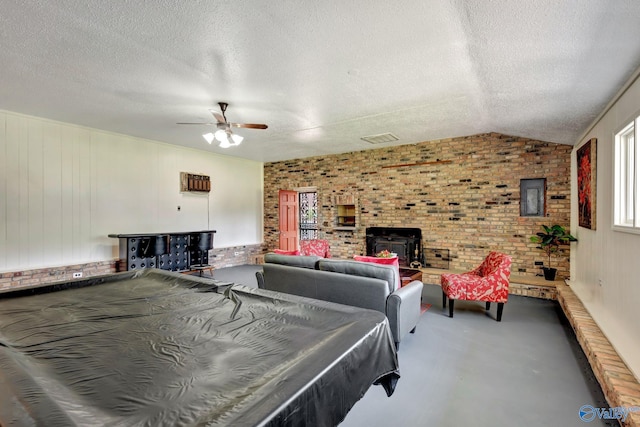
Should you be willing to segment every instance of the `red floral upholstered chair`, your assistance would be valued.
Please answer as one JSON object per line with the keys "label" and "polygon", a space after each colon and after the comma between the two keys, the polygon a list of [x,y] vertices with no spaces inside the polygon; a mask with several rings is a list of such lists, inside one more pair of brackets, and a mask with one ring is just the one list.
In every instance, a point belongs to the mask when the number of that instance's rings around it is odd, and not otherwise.
{"label": "red floral upholstered chair", "polygon": [[319,239],[315,239],[311,240],[300,240],[300,254],[306,256],[319,256],[325,258],[330,258],[329,246],[329,242],[327,240]]}
{"label": "red floral upholstered chair", "polygon": [[461,274],[441,274],[441,282],[443,297],[443,307],[446,308],[447,298],[449,302],[449,316],[453,318],[454,300],[486,301],[486,310],[489,310],[491,302],[498,302],[497,321],[501,321],[504,304],[508,298],[508,293],[511,265],[511,257],[498,252],[491,252],[485,259],[480,266],[469,272]]}

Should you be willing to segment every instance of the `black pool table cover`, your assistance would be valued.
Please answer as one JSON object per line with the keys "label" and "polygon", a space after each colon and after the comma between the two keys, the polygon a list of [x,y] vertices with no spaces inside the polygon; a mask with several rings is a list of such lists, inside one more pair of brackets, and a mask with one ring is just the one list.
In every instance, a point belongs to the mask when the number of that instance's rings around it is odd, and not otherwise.
{"label": "black pool table cover", "polygon": [[372,384],[381,384],[390,396],[399,377],[397,356],[386,318],[382,313],[151,269],[0,293],[0,426],[74,426],[135,425],[160,426],[194,425],[219,426],[307,425],[320,426],[337,425]]}

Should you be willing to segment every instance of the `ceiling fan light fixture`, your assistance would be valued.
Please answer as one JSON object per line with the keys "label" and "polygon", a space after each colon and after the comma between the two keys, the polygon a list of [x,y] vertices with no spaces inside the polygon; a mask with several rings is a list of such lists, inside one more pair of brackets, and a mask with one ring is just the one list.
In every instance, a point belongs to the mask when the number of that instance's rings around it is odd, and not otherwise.
{"label": "ceiling fan light fixture", "polygon": [[225,139],[219,143],[219,147],[224,148],[228,148],[232,146],[232,145],[228,139]]}
{"label": "ceiling fan light fixture", "polygon": [[214,139],[214,134],[210,132],[202,135],[205,140],[211,145]]}
{"label": "ceiling fan light fixture", "polygon": [[221,129],[220,129],[216,131],[214,135],[216,140],[220,142],[227,141],[228,141],[227,133],[225,130]]}
{"label": "ceiling fan light fixture", "polygon": [[236,146],[240,144],[243,140],[245,138],[241,136],[236,134],[230,134],[231,138]]}
{"label": "ceiling fan light fixture", "polygon": [[236,123],[228,122],[225,114],[228,104],[221,101],[219,104],[222,115],[212,110],[210,110],[216,121],[215,123],[194,123],[180,122],[179,125],[214,125],[219,129],[214,133],[209,132],[202,135],[205,140],[211,145],[214,140],[218,141],[221,148],[227,148],[240,145],[244,138],[245,137],[232,133],[231,128],[234,127],[254,129],[266,129],[269,127],[265,124],[245,123]]}

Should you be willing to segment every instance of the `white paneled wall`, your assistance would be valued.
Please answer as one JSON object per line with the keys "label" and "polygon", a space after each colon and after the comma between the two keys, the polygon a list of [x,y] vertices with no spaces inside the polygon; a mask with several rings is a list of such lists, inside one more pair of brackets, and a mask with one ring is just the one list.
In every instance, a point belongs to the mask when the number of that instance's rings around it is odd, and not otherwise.
{"label": "white paneled wall", "polygon": [[[117,239],[107,238],[110,233],[171,232],[209,229],[217,230],[214,240],[215,248],[262,243],[263,229],[262,163],[125,136],[8,112],[0,110],[0,263],[0,272],[117,259]],[[179,172],[191,172],[209,175],[212,181],[212,193],[181,193],[179,187]]]}
{"label": "white paneled wall", "polygon": [[[635,375],[640,379],[640,279],[640,235],[621,232],[612,230],[613,206],[613,149],[614,135],[622,126],[640,113],[640,81],[636,81],[589,132],[585,139],[597,138],[597,151],[596,230],[591,230],[577,226],[578,220],[576,177],[575,165],[572,169],[572,231],[579,241],[571,246],[571,286],[599,326]],[[571,161],[576,164],[576,151],[584,141],[574,147]]]}

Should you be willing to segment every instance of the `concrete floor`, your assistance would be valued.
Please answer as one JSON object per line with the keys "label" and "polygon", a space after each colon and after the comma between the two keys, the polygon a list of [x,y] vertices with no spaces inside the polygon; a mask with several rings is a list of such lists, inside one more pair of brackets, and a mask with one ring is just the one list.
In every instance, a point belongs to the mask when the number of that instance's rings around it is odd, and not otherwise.
{"label": "concrete floor", "polygon": [[[402,340],[398,354],[401,376],[394,394],[388,398],[381,387],[372,386],[348,414],[341,426],[436,426],[440,427],[457,426],[585,426],[578,414],[580,406],[607,407],[601,390],[557,302],[517,296],[511,296],[505,307],[502,322],[495,322],[495,305],[485,313],[484,303],[457,301],[453,319],[442,307],[440,286],[424,285],[423,302],[433,305],[421,318],[416,333]],[[216,279],[256,286],[255,272],[260,266],[243,266],[217,270],[213,274]],[[588,424],[592,426],[618,426],[617,422],[606,422],[596,419]]]}

